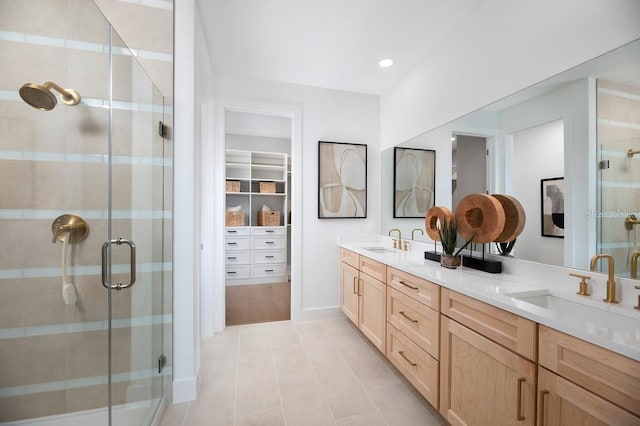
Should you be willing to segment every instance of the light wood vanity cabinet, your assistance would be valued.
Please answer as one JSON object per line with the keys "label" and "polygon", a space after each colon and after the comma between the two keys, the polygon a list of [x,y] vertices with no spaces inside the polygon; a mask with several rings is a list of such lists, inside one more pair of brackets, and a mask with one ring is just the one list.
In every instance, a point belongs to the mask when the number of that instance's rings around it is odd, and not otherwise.
{"label": "light wood vanity cabinet", "polygon": [[386,285],[383,280],[386,275],[386,265],[344,249],[341,249],[341,307],[344,313],[381,352],[385,353],[386,335],[386,318],[385,314],[386,300]]}
{"label": "light wood vanity cabinet", "polygon": [[436,409],[439,403],[439,311],[439,286],[388,266],[387,271],[387,347],[386,354],[391,363],[399,369],[416,388]]}
{"label": "light wood vanity cabinet", "polygon": [[589,424],[640,425],[640,363],[634,360],[544,326],[540,326],[539,341],[540,346],[538,387],[539,425]]}
{"label": "light wood vanity cabinet", "polygon": [[342,248],[341,257],[342,282],[341,291],[341,305],[344,312],[389,360],[452,425],[640,425],[640,362],[536,323],[491,305],[445,288]]}
{"label": "light wood vanity cabinet", "polygon": [[[523,333],[524,337],[513,340],[519,334],[517,330],[519,322],[517,318],[510,318],[508,313],[494,307],[443,288],[440,293],[442,298],[440,368],[440,412],[452,425],[535,425],[536,364],[510,349],[530,348],[535,341],[535,322],[532,333]],[[507,347],[501,342],[507,342]],[[522,351],[530,354],[529,350]]]}

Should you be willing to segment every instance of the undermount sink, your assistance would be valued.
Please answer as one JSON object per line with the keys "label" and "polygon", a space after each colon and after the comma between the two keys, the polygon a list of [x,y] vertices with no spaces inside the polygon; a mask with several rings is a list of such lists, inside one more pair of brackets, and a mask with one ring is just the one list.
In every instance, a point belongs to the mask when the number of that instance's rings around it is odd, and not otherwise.
{"label": "undermount sink", "polygon": [[522,294],[515,293],[507,294],[511,297],[520,302],[523,302],[537,306],[541,308],[558,312],[562,312],[566,314],[583,314],[593,309],[586,304],[545,293],[541,294],[533,294],[530,292],[525,292]]}
{"label": "undermount sink", "polygon": [[[566,303],[572,303],[559,298],[548,294],[543,295],[525,296],[509,295],[521,301],[528,303],[533,304],[546,309],[555,309],[559,304]],[[559,299],[562,302],[558,302]]]}
{"label": "undermount sink", "polygon": [[393,253],[394,251],[390,249],[383,247],[365,247],[362,249],[376,253]]}

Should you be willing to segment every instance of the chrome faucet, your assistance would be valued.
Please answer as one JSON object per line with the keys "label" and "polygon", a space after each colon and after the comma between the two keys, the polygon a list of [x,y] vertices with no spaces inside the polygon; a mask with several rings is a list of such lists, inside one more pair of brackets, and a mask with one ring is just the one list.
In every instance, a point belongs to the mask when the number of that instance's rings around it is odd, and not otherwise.
{"label": "chrome faucet", "polygon": [[419,231],[420,233],[420,234],[424,235],[424,231],[420,228],[414,228],[412,231],[411,235],[411,239],[413,240],[415,239],[414,234],[415,231]]}
{"label": "chrome faucet", "polygon": [[401,231],[397,228],[393,228],[388,231],[388,236],[392,236],[391,235],[393,231],[397,231],[398,235],[398,239],[397,244],[396,246],[396,242],[394,239],[394,248],[402,248],[402,242]]}
{"label": "chrome faucet", "polygon": [[606,301],[605,302],[614,304],[619,302],[616,299],[616,285],[614,277],[614,269],[615,269],[613,256],[606,254],[596,254],[591,258],[590,265],[590,270],[595,271],[596,264],[598,260],[602,258],[606,258],[608,262],[608,278],[606,290],[606,298],[602,300]]}

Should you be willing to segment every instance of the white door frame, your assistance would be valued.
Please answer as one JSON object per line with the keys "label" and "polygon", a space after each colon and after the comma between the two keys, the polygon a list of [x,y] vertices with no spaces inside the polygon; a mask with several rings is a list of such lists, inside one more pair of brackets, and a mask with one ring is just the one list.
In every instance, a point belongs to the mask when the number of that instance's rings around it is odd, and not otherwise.
{"label": "white door frame", "polygon": [[302,203],[301,161],[302,157],[302,108],[297,105],[281,104],[230,98],[215,98],[212,106],[202,118],[201,177],[202,185],[201,200],[201,334],[206,337],[225,329],[225,278],[224,243],[225,217],[224,213],[225,149],[225,116],[228,111],[287,117],[291,119],[291,164],[292,176],[290,197],[292,209],[291,248],[291,319],[296,321],[302,308],[301,289],[302,231]]}

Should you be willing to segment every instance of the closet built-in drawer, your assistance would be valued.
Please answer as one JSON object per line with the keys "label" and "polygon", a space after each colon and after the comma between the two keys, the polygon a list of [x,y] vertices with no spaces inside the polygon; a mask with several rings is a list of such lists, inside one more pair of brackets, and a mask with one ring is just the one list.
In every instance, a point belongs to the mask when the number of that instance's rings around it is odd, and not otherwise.
{"label": "closet built-in drawer", "polygon": [[242,264],[246,264],[250,263],[251,257],[248,251],[242,252],[230,252],[225,255],[225,264],[228,265]]}
{"label": "closet built-in drawer", "polygon": [[640,417],[640,362],[544,326],[539,326],[539,364],[609,401],[626,409]]}
{"label": "closet built-in drawer", "polygon": [[251,239],[251,249],[284,249],[286,244],[285,238],[281,236],[253,236]]}
{"label": "closet built-in drawer", "polygon": [[441,313],[501,345],[533,361],[537,360],[537,323],[488,304],[444,288],[441,288]]}
{"label": "closet built-in drawer", "polygon": [[357,269],[360,267],[359,262],[360,258],[359,254],[356,253],[349,250],[343,249],[341,249],[341,261]]}
{"label": "closet built-in drawer", "polygon": [[420,347],[426,351],[436,359],[439,359],[439,313],[393,288],[389,288],[387,292],[387,322],[399,330]]}
{"label": "closet built-in drawer", "polygon": [[251,248],[251,237],[226,237],[225,244],[226,250],[247,250]]}
{"label": "closet built-in drawer", "polygon": [[439,401],[439,362],[418,346],[394,327],[388,324],[387,331],[387,349],[386,354],[391,363],[397,368],[437,410]]}
{"label": "closet built-in drawer", "polygon": [[359,256],[359,270],[364,273],[378,280],[378,281],[385,282],[386,274],[386,265],[364,256]]}
{"label": "closet built-in drawer", "polygon": [[286,262],[286,252],[283,250],[261,250],[257,251],[251,251],[251,262],[254,264],[278,264]]}
{"label": "closet built-in drawer", "polygon": [[251,230],[251,234],[254,235],[283,235],[287,232],[286,231],[285,227],[265,227],[260,226],[256,227],[252,227]]}
{"label": "closet built-in drawer", "polygon": [[230,280],[237,279],[246,279],[250,277],[250,267],[245,265],[246,266],[241,266],[227,266],[225,271],[226,279]]}
{"label": "closet built-in drawer", "polygon": [[279,277],[286,275],[286,265],[261,265],[257,266],[252,266],[252,278],[276,277],[281,276]]}
{"label": "closet built-in drawer", "polygon": [[251,234],[251,228],[249,227],[228,227],[226,228],[225,229],[225,235],[230,237],[235,236],[247,236]]}
{"label": "closet built-in drawer", "polygon": [[439,304],[440,286],[402,271],[389,267],[387,271],[386,281],[389,286],[403,293],[438,312],[439,310]]}

